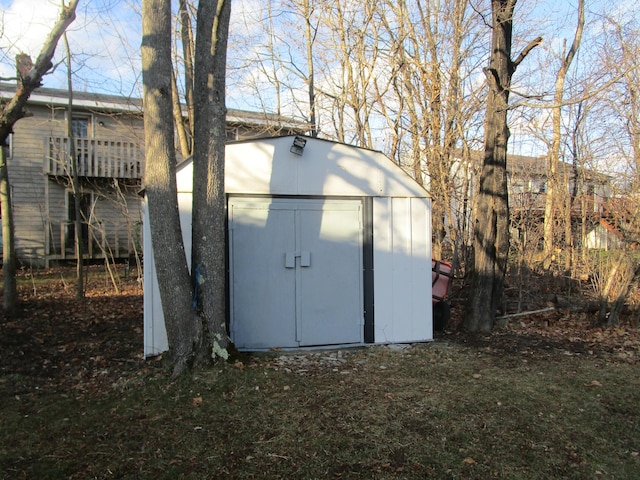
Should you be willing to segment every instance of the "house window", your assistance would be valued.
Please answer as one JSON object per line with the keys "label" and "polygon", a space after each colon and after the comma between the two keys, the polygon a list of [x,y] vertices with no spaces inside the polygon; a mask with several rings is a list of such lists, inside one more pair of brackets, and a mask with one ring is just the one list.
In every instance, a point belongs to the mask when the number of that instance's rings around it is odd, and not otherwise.
{"label": "house window", "polygon": [[90,125],[91,127],[90,117],[86,116],[73,116],[71,122],[71,132],[74,138],[90,138]]}
{"label": "house window", "polygon": [[92,171],[91,164],[91,148],[92,126],[91,117],[86,115],[81,115],[77,116],[73,115],[71,122],[71,132],[73,136],[76,150],[76,157],[78,162],[77,166],[79,175],[84,176],[88,175]]}
{"label": "house window", "polygon": [[8,145],[6,153],[8,157],[9,158],[13,158],[13,133],[9,134],[7,142],[8,142]]}

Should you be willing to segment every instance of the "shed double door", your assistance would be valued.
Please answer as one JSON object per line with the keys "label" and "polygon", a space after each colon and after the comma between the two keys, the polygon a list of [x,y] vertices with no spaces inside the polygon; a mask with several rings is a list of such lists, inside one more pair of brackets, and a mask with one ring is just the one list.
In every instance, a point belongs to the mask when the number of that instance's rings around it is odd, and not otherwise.
{"label": "shed double door", "polygon": [[363,341],[362,263],[362,203],[358,200],[331,200],[276,198],[230,198],[229,204],[230,285],[231,307],[230,329],[232,338],[237,348],[244,350],[358,343]]}

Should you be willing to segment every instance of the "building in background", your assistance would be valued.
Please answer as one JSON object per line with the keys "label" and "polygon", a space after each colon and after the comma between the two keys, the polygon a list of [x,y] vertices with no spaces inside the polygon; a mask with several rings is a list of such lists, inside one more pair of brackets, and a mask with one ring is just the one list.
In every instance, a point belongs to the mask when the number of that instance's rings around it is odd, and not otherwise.
{"label": "building in background", "polygon": [[[74,244],[75,196],[80,195],[83,249],[87,260],[124,259],[141,253],[141,201],[139,195],[145,170],[143,117],[142,100],[110,95],[73,92],[73,108],[69,108],[68,91],[42,88],[32,94],[27,105],[29,115],[16,123],[9,141],[8,165],[14,213],[16,257],[20,263],[37,267],[47,267],[53,263],[76,259]],[[227,117],[228,139],[235,140],[285,134],[307,133],[306,124],[271,114],[229,110]],[[16,91],[16,84],[0,83],[0,104],[8,101]],[[76,163],[80,185],[79,192],[74,192],[72,186],[72,157]],[[70,115],[73,146],[66,131]]]}

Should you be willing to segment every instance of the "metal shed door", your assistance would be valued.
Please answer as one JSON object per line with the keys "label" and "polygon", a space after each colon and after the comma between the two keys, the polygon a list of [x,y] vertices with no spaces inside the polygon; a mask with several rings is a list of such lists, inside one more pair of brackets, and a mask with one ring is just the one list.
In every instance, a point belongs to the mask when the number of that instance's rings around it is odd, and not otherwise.
{"label": "metal shed door", "polygon": [[360,201],[293,199],[257,199],[235,198],[229,201],[230,223],[231,334],[234,342],[239,349],[256,349],[352,343],[360,343],[363,339],[362,260],[362,210]]}

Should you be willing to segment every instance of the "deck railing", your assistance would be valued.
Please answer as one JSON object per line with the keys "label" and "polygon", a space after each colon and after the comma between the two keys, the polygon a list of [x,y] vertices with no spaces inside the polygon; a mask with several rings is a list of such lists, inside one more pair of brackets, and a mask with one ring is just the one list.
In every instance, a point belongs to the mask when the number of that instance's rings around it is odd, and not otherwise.
{"label": "deck railing", "polygon": [[[522,192],[509,192],[509,199],[510,209],[514,212],[518,212],[527,211],[531,212],[538,211],[544,211],[546,202],[546,193]],[[585,194],[575,198],[572,203],[572,215],[580,215],[583,203],[584,200],[585,213],[589,214],[598,213],[602,213],[604,198],[594,194]]]}
{"label": "deck railing", "polygon": [[[114,259],[128,258],[137,251],[140,255],[140,248],[133,245],[132,235],[136,232],[128,232],[126,224],[115,223],[107,225],[101,225],[100,229],[83,221],[82,228],[86,229],[83,233],[83,253],[85,258],[92,259],[101,259],[105,258]],[[47,232],[45,247],[45,253],[46,261],[65,260],[75,260],[77,257],[75,249],[75,222],[62,221],[60,222],[49,222],[45,225]]]}
{"label": "deck railing", "polygon": [[[75,155],[78,177],[93,177],[131,179],[141,179],[144,174],[144,148],[142,144],[121,140],[74,138],[75,148]],[[72,174],[71,165],[70,142],[68,137],[46,137],[45,142],[45,173],[55,176],[68,176]]]}

